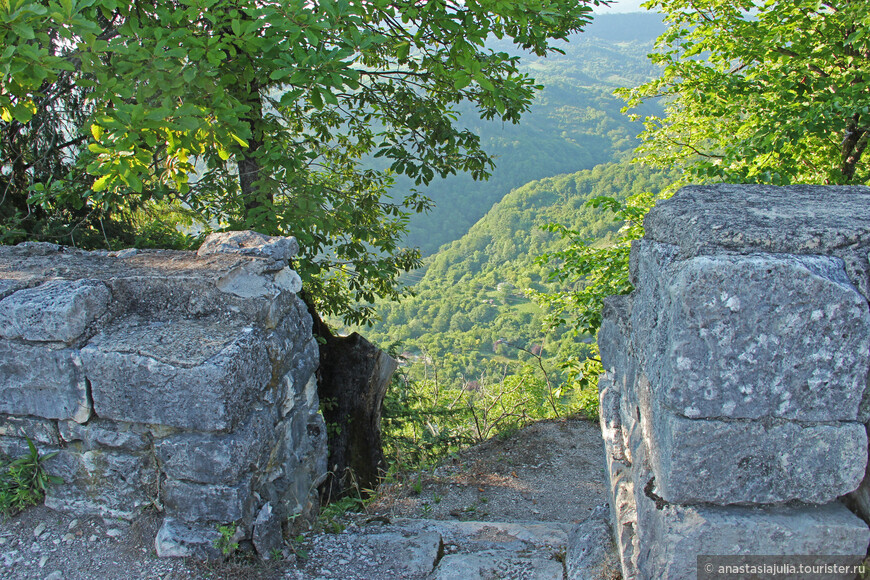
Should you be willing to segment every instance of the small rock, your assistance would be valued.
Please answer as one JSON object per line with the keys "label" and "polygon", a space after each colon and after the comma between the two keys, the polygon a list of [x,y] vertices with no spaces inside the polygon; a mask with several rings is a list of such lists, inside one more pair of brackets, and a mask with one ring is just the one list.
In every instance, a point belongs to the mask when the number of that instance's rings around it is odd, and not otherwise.
{"label": "small rock", "polygon": [[121,536],[123,532],[120,529],[114,528],[106,530],[106,535],[113,538],[116,538]]}
{"label": "small rock", "polygon": [[65,542],[70,542],[75,539],[76,536],[72,533],[68,533],[63,536],[62,540]]}
{"label": "small rock", "polygon": [[92,543],[96,541],[97,540],[97,536],[93,534],[89,537],[88,541]]}
{"label": "small rock", "polygon": [[58,570],[55,570],[47,576],[46,576],[45,580],[63,580],[63,575],[62,571]]}
{"label": "small rock", "polygon": [[61,540],[57,538],[56,538],[52,540],[52,542],[55,546],[60,544]]}
{"label": "small rock", "polygon": [[73,530],[78,524],[78,520],[76,519],[72,519],[74,520],[71,520],[68,526],[68,530]]}
{"label": "small rock", "polygon": [[47,563],[49,557],[46,555],[44,555],[40,558],[39,563],[39,568],[44,568],[46,563]]}
{"label": "small rock", "polygon": [[7,542],[8,541],[7,538],[3,537],[0,537],[0,545],[5,545]]}
{"label": "small rock", "polygon": [[46,524],[44,522],[40,522],[33,531],[34,537],[38,538],[44,532],[46,528]]}

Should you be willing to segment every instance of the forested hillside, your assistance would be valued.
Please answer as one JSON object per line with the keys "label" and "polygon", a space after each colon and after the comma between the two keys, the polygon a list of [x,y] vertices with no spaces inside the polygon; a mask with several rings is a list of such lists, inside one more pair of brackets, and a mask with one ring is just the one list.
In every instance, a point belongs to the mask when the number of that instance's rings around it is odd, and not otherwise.
{"label": "forested hillside", "polygon": [[449,382],[482,374],[488,364],[528,358],[520,349],[527,349],[546,358],[563,360],[584,354],[583,337],[575,337],[565,328],[542,331],[542,312],[525,294],[526,288],[541,291],[556,289],[556,284],[548,280],[549,266],[536,262],[536,258],[561,246],[557,236],[542,229],[547,223],[562,223],[603,244],[618,226],[609,212],[584,205],[591,197],[606,195],[619,199],[645,191],[657,192],[667,185],[669,179],[661,172],[625,162],[598,166],[593,169],[533,181],[509,193],[461,238],[447,245],[427,260],[424,269],[406,276],[407,283],[413,284],[416,295],[402,301],[378,304],[381,320],[365,331],[366,336],[383,345],[400,342],[404,350],[414,355],[425,354],[442,370],[442,378]]}
{"label": "forested hillside", "polygon": [[620,225],[609,212],[585,205],[595,196],[610,196],[621,201],[636,193],[662,190],[672,177],[628,162],[641,126],[620,112],[624,103],[611,94],[619,86],[634,86],[656,75],[646,57],[662,27],[657,14],[598,16],[590,28],[561,46],[565,53],[544,59],[524,58],[523,70],[545,86],[520,126],[486,123],[467,115],[461,118],[480,135],[485,149],[497,156],[497,168],[488,182],[474,182],[466,175],[434,182],[422,192],[437,201],[436,209],[428,214],[411,216],[409,241],[428,254],[422,268],[401,278],[416,294],[397,302],[380,301],[374,306],[380,319],[361,331],[370,339],[403,359],[403,379],[388,395],[385,417],[388,440],[397,446],[407,440],[406,454],[442,453],[460,442],[482,438],[533,418],[598,407],[593,379],[578,380],[577,365],[594,352],[594,337],[577,335],[569,328],[545,328],[543,310],[529,298],[529,291],[554,292],[568,289],[549,279],[552,267],[539,258],[565,245],[546,225],[559,222],[598,244],[608,244]]}
{"label": "forested hillside", "polygon": [[[436,181],[420,190],[436,202],[436,206],[430,213],[411,216],[409,244],[420,247],[425,255],[432,254],[443,244],[459,238],[499,200],[509,191],[535,179],[591,168],[599,164],[625,159],[637,145],[636,136],[643,128],[620,112],[625,102],[611,94],[615,88],[626,86],[634,86],[655,76],[656,70],[646,57],[656,36],[664,29],[657,14],[598,15],[588,29],[560,45],[565,55],[553,54],[544,59],[523,55],[521,70],[530,74],[544,87],[520,125],[485,122],[465,113],[460,120],[480,135],[485,150],[496,156],[497,167],[488,181],[475,183],[467,174]],[[493,49],[513,52],[509,43],[494,43]],[[409,180],[401,179],[396,183],[399,190],[411,187]]]}

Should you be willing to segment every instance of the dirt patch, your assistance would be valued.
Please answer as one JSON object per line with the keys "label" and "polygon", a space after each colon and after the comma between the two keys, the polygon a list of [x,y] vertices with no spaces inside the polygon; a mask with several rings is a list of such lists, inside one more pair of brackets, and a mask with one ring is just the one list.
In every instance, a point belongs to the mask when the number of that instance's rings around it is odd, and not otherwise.
{"label": "dirt patch", "polygon": [[402,476],[399,481],[382,485],[377,499],[368,507],[372,515],[387,517],[410,517],[510,522],[537,521],[576,523],[585,519],[593,508],[606,502],[604,451],[598,423],[580,419],[563,419],[537,422],[504,439],[495,438],[464,451],[436,468]]}

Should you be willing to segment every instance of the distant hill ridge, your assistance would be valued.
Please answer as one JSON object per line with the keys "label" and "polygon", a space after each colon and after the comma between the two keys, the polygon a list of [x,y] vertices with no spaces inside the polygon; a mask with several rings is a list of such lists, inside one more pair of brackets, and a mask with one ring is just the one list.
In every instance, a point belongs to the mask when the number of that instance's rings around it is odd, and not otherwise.
{"label": "distant hill ridge", "polygon": [[[653,48],[653,41],[664,29],[659,15],[646,13],[627,14],[597,15],[585,32],[573,36],[570,41],[559,46],[566,54],[553,53],[547,59],[523,54],[521,68],[545,87],[519,125],[505,125],[484,122],[469,113],[462,117],[469,128],[478,133],[487,151],[496,156],[497,168],[488,182],[475,182],[466,176],[457,176],[435,182],[421,191],[436,201],[437,207],[428,214],[412,216],[408,244],[420,247],[426,255],[432,254],[443,244],[459,238],[509,191],[533,180],[595,167],[600,164],[626,159],[637,144],[636,136],[643,128],[621,113],[624,102],[611,94],[616,87],[638,85],[656,75],[656,70],[646,57]],[[505,42],[494,42],[492,48],[516,54],[516,48]],[[408,180],[398,180],[396,188],[399,193],[413,187]]]}

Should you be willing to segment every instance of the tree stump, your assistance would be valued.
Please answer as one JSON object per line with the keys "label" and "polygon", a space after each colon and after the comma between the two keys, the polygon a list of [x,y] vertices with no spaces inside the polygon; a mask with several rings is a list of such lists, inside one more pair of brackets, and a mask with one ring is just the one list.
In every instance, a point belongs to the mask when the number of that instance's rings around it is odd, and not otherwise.
{"label": "tree stump", "polygon": [[344,338],[333,336],[319,320],[316,329],[325,342],[320,345],[320,367],[318,371],[318,392],[327,429],[329,450],[328,463],[330,474],[320,491],[324,500],[336,499],[355,485],[361,490],[375,488],[386,469],[381,437],[381,416],[384,397],[398,362],[356,332]]}

